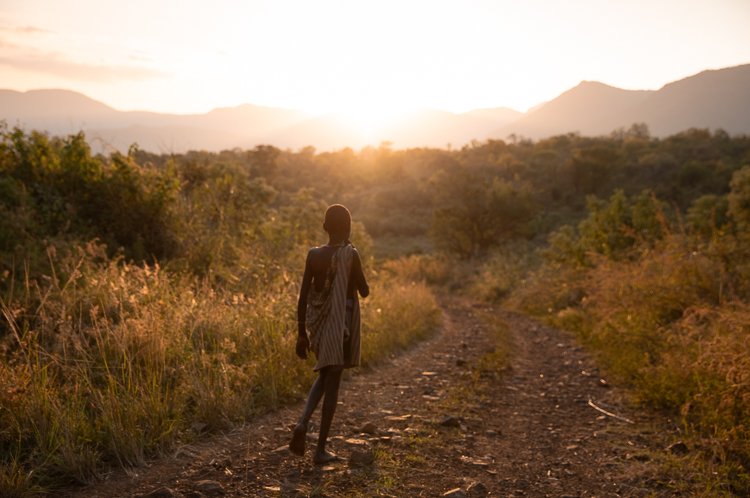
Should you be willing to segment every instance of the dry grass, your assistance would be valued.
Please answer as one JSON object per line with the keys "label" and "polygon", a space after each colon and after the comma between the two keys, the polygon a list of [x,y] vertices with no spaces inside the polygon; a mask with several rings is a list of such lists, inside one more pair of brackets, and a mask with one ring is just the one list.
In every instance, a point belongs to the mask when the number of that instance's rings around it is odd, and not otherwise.
{"label": "dry grass", "polygon": [[[49,253],[52,272],[44,281],[5,282],[11,291],[0,302],[3,334],[0,345],[4,360],[0,365],[0,496],[20,496],[47,487],[94,481],[110,466],[138,466],[180,442],[197,437],[201,432],[222,430],[290,400],[298,399],[312,380],[311,363],[299,361],[294,354],[297,282],[284,272],[250,295],[225,290],[155,267],[132,265],[106,259],[101,247],[93,243],[68,254]],[[429,334],[439,321],[439,311],[430,290],[422,283],[408,283],[384,277],[372,282],[372,298],[364,301],[364,359],[371,363]]]}
{"label": "dry grass", "polygon": [[472,278],[468,289],[471,294],[485,301],[498,302],[508,297],[524,280],[530,272],[531,268],[539,266],[538,253],[530,243],[525,241],[521,241],[497,249],[481,262],[476,275]]}
{"label": "dry grass", "polygon": [[389,274],[396,276],[399,280],[407,282],[423,282],[435,286],[451,285],[458,277],[458,268],[457,263],[444,255],[413,255],[387,261],[383,265],[383,270]]}
{"label": "dry grass", "polygon": [[594,350],[611,375],[634,388],[637,398],[646,404],[677,413],[693,445],[706,457],[704,480],[709,488],[722,479],[733,493],[750,493],[750,362],[750,305],[729,289],[744,287],[738,274],[727,271],[725,260],[717,256],[716,246],[703,245],[684,235],[673,234],[636,257],[617,261],[601,258],[588,270],[549,266],[538,272],[509,301],[515,307],[545,318],[553,324],[576,332],[584,343]]}
{"label": "dry grass", "polygon": [[372,298],[363,302],[363,341],[362,350],[363,364],[367,365],[427,337],[437,330],[442,318],[440,309],[430,289],[423,283],[407,282],[396,280],[385,283],[374,291]]}

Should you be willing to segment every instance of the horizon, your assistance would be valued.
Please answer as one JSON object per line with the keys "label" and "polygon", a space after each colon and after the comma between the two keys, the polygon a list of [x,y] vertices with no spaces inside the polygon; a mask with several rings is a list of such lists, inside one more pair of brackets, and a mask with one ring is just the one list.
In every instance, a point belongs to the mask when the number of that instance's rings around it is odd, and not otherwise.
{"label": "horizon", "polygon": [[334,111],[316,115],[288,108],[276,108],[250,103],[211,110],[219,112],[180,114],[143,111],[122,111],[84,94],[69,89],[35,89],[28,92],[47,92],[27,96],[14,90],[2,90],[4,110],[0,115],[7,122],[64,135],[83,130],[99,144],[97,150],[126,150],[134,143],[150,151],[172,152],[198,149],[219,150],[262,143],[284,148],[300,148],[312,145],[319,150],[336,150],[348,147],[356,148],[388,143],[400,149],[415,147],[451,147],[499,137],[521,137],[536,139],[572,132],[591,136],[604,135],[627,129],[635,123],[643,123],[654,136],[667,136],[691,128],[721,129],[729,133],[750,133],[748,118],[750,63],[725,68],[703,70],[686,78],[662,85],[659,90],[626,90],[588,79],[524,113],[504,107],[475,109],[460,113],[428,108],[409,111],[375,110],[364,113],[355,108],[348,112]]}
{"label": "horizon", "polygon": [[[181,116],[200,115],[209,113],[216,110],[237,108],[248,105],[259,108],[300,112],[310,117],[339,116],[346,116],[357,113],[342,109],[335,109],[318,112],[307,111],[301,108],[266,105],[250,101],[239,102],[235,104],[214,107],[202,112],[180,112],[160,111],[152,109],[139,108],[127,109],[120,108],[104,100],[96,98],[81,91],[72,88],[54,87],[41,87],[18,90],[14,88],[0,88],[0,90],[15,91],[21,93],[49,91],[58,91],[75,93],[105,105],[119,112],[143,112]],[[524,110],[520,110],[507,105],[500,105],[489,107],[479,107],[456,111],[437,107],[418,107],[400,110],[396,114],[403,116],[428,111],[435,111],[444,112],[456,115],[466,114],[477,111],[502,109],[517,112],[522,115],[527,114],[573,89],[585,83],[595,83],[627,91],[657,91],[672,83],[706,72],[715,71],[748,65],[750,65],[750,61],[729,66],[705,68],[697,72],[675,80],[667,81],[655,88],[622,88],[604,82],[593,80],[582,80],[570,87],[563,90],[549,99],[537,103]]]}
{"label": "horizon", "polygon": [[473,110],[506,107],[524,113],[586,80],[629,90],[652,90],[705,70],[736,66],[750,61],[750,3],[733,0],[686,6],[677,0],[614,5],[588,0],[562,5],[546,0],[518,4],[480,0],[467,3],[385,2],[375,7],[331,0],[311,5],[305,2],[242,2],[218,0],[209,6],[201,3],[149,5],[146,0],[135,0],[126,5],[92,0],[74,0],[47,5],[40,0],[6,0],[0,8],[0,64],[5,88],[21,91],[44,88],[75,90],[120,111],[140,110],[174,114],[196,114],[244,104],[298,110],[311,115],[342,113],[371,123],[418,109],[433,109],[459,114]]}

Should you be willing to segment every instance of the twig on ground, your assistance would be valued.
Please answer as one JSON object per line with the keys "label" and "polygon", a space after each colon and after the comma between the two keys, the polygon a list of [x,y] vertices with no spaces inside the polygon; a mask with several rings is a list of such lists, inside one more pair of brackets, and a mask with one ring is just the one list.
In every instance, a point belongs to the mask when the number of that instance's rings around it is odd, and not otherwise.
{"label": "twig on ground", "polygon": [[606,415],[625,422],[628,423],[633,424],[636,423],[632,420],[613,413],[603,409],[594,403],[590,397],[587,404],[599,412],[600,412]]}

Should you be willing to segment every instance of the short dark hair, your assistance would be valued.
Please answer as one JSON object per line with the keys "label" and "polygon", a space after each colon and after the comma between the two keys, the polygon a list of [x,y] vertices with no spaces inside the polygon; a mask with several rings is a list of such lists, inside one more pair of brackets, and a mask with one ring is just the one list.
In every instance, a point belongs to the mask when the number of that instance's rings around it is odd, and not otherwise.
{"label": "short dark hair", "polygon": [[348,235],[351,229],[351,215],[348,209],[344,206],[340,204],[335,204],[328,207],[325,214],[324,223],[324,228],[329,234]]}

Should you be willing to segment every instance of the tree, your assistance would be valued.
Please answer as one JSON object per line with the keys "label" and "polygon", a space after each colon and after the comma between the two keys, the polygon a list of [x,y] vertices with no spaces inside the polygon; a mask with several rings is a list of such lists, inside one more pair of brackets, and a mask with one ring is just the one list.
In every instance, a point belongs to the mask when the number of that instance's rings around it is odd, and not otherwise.
{"label": "tree", "polygon": [[650,244],[664,236],[663,205],[648,189],[633,198],[629,198],[619,188],[606,202],[591,196],[587,200],[589,216],[578,224],[579,238],[578,243],[581,251],[586,252],[593,251],[604,255],[612,259],[617,259],[629,249],[640,243]]}
{"label": "tree", "polygon": [[431,233],[435,242],[436,246],[464,257],[474,256],[513,238],[530,234],[529,222],[535,213],[528,190],[496,177],[487,180],[476,173],[461,170],[454,175],[442,174],[436,181],[438,201],[434,215]]}
{"label": "tree", "polygon": [[247,152],[247,156],[250,163],[253,176],[259,176],[267,179],[273,175],[277,169],[277,160],[281,152],[278,148],[270,145],[258,145],[252,150]]}
{"label": "tree", "polygon": [[734,173],[730,183],[731,190],[728,196],[728,208],[729,214],[736,224],[742,230],[750,230],[750,165],[747,165]]}
{"label": "tree", "polygon": [[691,205],[687,212],[687,219],[693,232],[699,234],[705,238],[709,238],[718,230],[722,229],[726,224],[728,220],[728,201],[727,196],[720,196],[711,194],[707,194],[696,199]]}
{"label": "tree", "polygon": [[620,162],[620,156],[617,150],[609,145],[599,145],[591,147],[580,148],[574,151],[571,159],[566,163],[565,168],[576,192],[580,194],[595,194],[605,191],[611,178]]}

